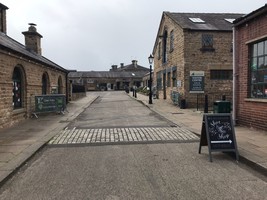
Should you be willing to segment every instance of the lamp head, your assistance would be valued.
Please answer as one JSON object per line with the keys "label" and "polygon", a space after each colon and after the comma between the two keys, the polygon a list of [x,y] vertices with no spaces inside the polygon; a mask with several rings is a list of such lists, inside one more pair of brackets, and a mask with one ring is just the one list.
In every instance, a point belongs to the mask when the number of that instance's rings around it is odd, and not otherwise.
{"label": "lamp head", "polygon": [[152,64],[153,62],[154,57],[153,56],[151,53],[149,57],[148,56],[149,64]]}

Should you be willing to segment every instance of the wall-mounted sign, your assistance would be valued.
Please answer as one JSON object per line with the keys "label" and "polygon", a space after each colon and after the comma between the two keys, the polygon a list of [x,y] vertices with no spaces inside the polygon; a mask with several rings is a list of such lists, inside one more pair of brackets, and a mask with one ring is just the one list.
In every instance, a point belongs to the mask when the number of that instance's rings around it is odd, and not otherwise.
{"label": "wall-mounted sign", "polygon": [[177,80],[177,87],[182,87],[182,83],[181,80]]}
{"label": "wall-mounted sign", "polygon": [[204,93],[204,71],[190,71],[190,77],[189,82],[190,80],[189,86],[190,84],[190,88],[189,92],[192,93]]}

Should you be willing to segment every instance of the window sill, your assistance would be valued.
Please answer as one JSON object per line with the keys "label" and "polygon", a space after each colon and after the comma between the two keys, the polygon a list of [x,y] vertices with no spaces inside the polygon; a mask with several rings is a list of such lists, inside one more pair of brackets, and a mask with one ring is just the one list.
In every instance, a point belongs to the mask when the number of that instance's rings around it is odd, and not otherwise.
{"label": "window sill", "polygon": [[245,101],[248,102],[254,102],[267,103],[267,99],[263,99],[253,98],[245,98]]}
{"label": "window sill", "polygon": [[215,52],[215,49],[213,48],[201,48],[200,51],[205,52]]}
{"label": "window sill", "polygon": [[19,114],[27,112],[26,111],[26,109],[25,108],[21,108],[19,109],[15,109],[13,110],[13,114]]}

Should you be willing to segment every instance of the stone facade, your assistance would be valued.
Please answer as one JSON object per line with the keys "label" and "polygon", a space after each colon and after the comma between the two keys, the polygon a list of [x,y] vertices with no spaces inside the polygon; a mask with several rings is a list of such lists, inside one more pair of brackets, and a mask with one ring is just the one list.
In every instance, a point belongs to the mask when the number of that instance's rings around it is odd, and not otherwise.
{"label": "stone facade", "polygon": [[266,19],[267,11],[267,4],[257,10],[245,16],[234,21],[235,45],[235,89],[234,93],[235,101],[234,113],[236,122],[243,125],[267,131],[267,23]]}
{"label": "stone facade", "polygon": [[[199,103],[203,103],[204,95],[208,95],[211,107],[213,100],[219,100],[224,94],[228,100],[232,101],[232,24],[225,19],[235,19],[243,15],[233,14],[184,13],[177,13],[163,12],[163,13],[153,51],[154,57],[154,82],[157,86],[159,93],[159,97],[165,99],[171,99],[172,92],[179,92],[179,99],[186,99],[186,107],[196,107],[199,97]],[[204,88],[201,92],[195,92],[190,89],[190,77],[194,72],[198,73],[200,72],[204,74],[203,82]],[[201,20],[194,23],[193,20]],[[217,20],[220,23],[216,24]]]}
{"label": "stone facade", "polygon": [[25,36],[25,40],[29,40],[28,36],[31,40],[27,42],[26,46],[22,45],[6,35],[6,13],[7,7],[1,4],[0,5],[1,21],[0,28],[1,26],[0,39],[0,128],[4,128],[9,127],[31,116],[31,115],[34,110],[34,96],[36,95],[49,94],[54,93],[67,94],[67,77],[68,71],[52,62],[41,55],[40,37],[42,37],[36,30],[35,26],[32,23],[28,31],[22,32]]}

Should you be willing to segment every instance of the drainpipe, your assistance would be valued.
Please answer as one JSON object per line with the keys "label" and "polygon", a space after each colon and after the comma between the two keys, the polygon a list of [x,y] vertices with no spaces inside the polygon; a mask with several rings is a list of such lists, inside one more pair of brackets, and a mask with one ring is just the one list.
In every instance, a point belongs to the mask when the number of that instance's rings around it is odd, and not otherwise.
{"label": "drainpipe", "polygon": [[235,42],[236,44],[235,37],[235,27],[233,27],[233,122],[235,127],[236,123],[236,76],[237,78],[236,69],[236,46]]}

